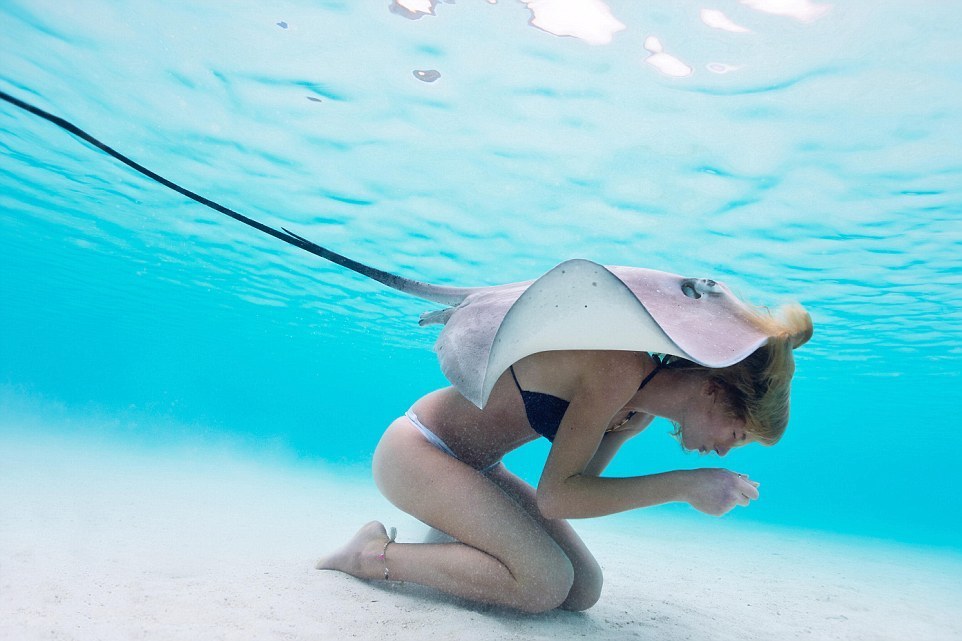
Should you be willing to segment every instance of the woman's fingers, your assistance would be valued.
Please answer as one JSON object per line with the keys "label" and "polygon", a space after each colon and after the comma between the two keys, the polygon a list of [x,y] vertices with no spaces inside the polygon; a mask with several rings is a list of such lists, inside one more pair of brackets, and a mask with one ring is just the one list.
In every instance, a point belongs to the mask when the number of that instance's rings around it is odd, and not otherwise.
{"label": "woman's fingers", "polygon": [[738,490],[748,499],[757,499],[759,496],[759,492],[757,488],[759,483],[752,481],[748,478],[748,475],[736,473]]}
{"label": "woman's fingers", "polygon": [[740,484],[739,490],[749,499],[757,499],[759,496],[759,492],[756,486],[748,482],[742,481]]}
{"label": "woman's fingers", "polygon": [[689,503],[700,511],[717,516],[726,514],[737,506],[747,506],[753,500],[759,498],[758,483],[749,479],[747,475],[738,473],[724,468],[703,468],[692,471]]}

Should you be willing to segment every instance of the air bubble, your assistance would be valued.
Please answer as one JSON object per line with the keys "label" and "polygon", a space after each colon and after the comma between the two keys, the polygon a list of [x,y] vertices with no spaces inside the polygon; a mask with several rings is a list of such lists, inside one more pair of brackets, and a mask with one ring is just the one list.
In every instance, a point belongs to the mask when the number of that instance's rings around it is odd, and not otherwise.
{"label": "air bubble", "polygon": [[440,72],[436,70],[414,70],[413,75],[418,79],[424,82],[432,83],[439,79],[441,76]]}

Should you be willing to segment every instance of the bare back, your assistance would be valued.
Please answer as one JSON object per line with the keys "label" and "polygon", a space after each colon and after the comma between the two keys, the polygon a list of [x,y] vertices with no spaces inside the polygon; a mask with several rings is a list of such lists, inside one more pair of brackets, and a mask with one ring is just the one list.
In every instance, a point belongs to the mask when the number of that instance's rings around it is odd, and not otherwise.
{"label": "bare back", "polygon": [[[506,371],[498,380],[484,409],[480,409],[466,399],[453,387],[444,388],[430,393],[418,400],[412,408],[419,418],[450,446],[460,459],[473,466],[483,467],[499,460],[508,452],[539,437],[529,424],[519,391],[510,372]],[[628,352],[553,351],[535,354],[518,361],[513,368],[524,390],[546,393],[564,399],[574,398],[580,382],[586,376],[605,376],[605,363],[614,359],[636,359],[639,381],[646,365],[652,359],[647,354]],[[616,416],[612,422],[613,427],[629,413],[625,410],[623,415]]]}

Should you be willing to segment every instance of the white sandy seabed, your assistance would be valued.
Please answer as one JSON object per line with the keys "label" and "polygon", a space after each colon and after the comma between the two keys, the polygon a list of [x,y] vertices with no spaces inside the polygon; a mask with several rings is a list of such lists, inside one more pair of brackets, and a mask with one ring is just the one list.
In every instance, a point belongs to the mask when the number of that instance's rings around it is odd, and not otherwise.
{"label": "white sandy seabed", "polygon": [[509,639],[773,639],[962,640],[962,558],[955,553],[796,530],[750,527],[708,517],[683,519],[657,514],[577,522],[576,526],[607,571],[602,600],[588,612],[531,615],[460,601],[415,585],[364,582],[342,574],[313,570],[314,559],[339,545],[368,519],[398,525],[400,541],[421,541],[427,528],[385,503],[362,470],[353,470],[349,481],[327,471],[202,447],[129,448],[68,438],[29,436],[17,429],[18,435],[0,433],[0,639],[7,641],[42,639],[185,639],[411,639],[491,641]]}

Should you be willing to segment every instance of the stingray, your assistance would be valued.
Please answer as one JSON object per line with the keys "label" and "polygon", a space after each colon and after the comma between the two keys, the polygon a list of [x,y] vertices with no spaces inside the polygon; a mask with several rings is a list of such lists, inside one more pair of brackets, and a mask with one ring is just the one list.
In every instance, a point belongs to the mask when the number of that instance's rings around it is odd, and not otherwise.
{"label": "stingray", "polygon": [[283,227],[277,230],[186,189],[139,164],[69,122],[1,91],[1,99],[52,123],[96,147],[144,175],[193,200],[274,237],[407,294],[446,306],[420,316],[419,325],[443,324],[435,348],[443,374],[470,401],[483,408],[498,378],[515,362],[534,353],[558,350],[626,350],[676,355],[714,369],[738,363],[767,342],[769,336],[752,322],[752,311],[723,284],[707,278],[691,278],[652,269],[601,265],[581,258],[562,262],[535,280],[485,287],[454,287],[434,285],[392,274],[363,264],[325,248]]}

